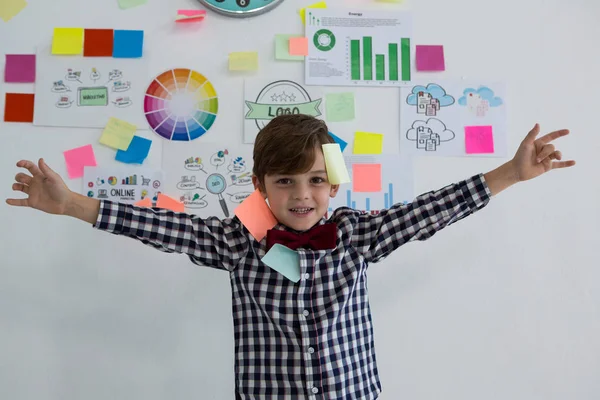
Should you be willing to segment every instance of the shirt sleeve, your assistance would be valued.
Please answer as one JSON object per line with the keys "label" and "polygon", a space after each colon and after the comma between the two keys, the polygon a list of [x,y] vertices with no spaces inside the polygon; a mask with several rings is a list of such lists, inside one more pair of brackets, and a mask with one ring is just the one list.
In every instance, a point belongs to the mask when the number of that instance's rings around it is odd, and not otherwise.
{"label": "shirt sleeve", "polygon": [[442,229],[484,207],[490,201],[491,193],[482,173],[468,179],[445,187],[439,190],[425,193],[417,197],[410,204],[397,204],[376,215],[362,214],[358,217],[357,222],[351,238],[351,243],[356,250],[361,253],[367,262],[377,262],[388,256],[391,252],[407,242],[414,240],[426,240]]}
{"label": "shirt sleeve", "polygon": [[100,204],[99,214],[93,227],[113,234],[126,236],[140,241],[145,244],[164,252],[186,254],[194,263],[210,267],[232,271],[240,259],[249,252],[249,239],[244,233],[240,222],[236,219],[227,219],[221,220],[215,217],[204,219],[197,216],[160,209],[146,208],[103,200]]}

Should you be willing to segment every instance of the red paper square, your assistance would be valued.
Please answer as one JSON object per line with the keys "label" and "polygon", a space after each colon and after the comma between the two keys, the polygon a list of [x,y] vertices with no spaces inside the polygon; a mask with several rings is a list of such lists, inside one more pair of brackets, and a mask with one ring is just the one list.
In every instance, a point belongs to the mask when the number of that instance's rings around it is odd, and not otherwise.
{"label": "red paper square", "polygon": [[84,34],[84,56],[89,57],[112,57],[113,51],[113,29],[85,29]]}
{"label": "red paper square", "polygon": [[12,93],[5,93],[5,107],[4,122],[17,122],[32,123],[34,118],[34,94]]}

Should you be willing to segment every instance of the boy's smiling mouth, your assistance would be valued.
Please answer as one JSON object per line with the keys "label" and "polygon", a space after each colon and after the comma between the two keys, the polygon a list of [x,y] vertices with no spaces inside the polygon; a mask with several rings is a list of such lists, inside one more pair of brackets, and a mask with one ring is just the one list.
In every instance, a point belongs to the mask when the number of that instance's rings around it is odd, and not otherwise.
{"label": "boy's smiling mouth", "polygon": [[308,214],[314,210],[314,208],[306,207],[301,207],[297,208],[292,208],[288,210],[295,214],[300,215],[304,215]]}

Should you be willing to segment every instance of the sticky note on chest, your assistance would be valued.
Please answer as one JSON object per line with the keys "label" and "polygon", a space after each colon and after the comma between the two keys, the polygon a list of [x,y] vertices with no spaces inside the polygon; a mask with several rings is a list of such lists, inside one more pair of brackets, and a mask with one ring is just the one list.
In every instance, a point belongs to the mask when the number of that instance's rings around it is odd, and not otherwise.
{"label": "sticky note on chest", "polygon": [[300,271],[299,256],[297,252],[279,244],[274,244],[261,261],[271,268],[285,276],[288,279],[294,282],[298,282],[300,279]]}

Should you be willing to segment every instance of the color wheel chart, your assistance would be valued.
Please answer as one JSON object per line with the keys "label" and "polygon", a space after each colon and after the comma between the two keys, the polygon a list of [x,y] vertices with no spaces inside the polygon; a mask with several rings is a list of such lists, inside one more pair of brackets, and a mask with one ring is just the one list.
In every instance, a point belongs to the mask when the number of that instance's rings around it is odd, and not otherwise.
{"label": "color wheel chart", "polygon": [[205,76],[193,70],[187,69],[173,69],[164,72],[156,77],[147,89],[144,104],[144,110],[146,118],[151,128],[159,135],[168,140],[179,141],[190,141],[198,138],[208,131],[215,121],[218,109],[218,99],[215,89]]}

